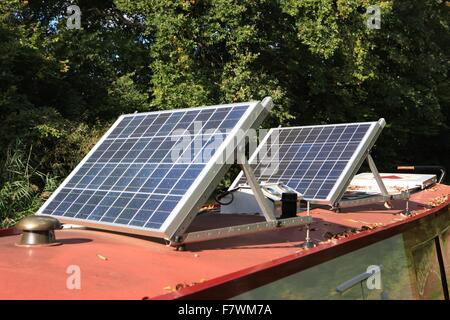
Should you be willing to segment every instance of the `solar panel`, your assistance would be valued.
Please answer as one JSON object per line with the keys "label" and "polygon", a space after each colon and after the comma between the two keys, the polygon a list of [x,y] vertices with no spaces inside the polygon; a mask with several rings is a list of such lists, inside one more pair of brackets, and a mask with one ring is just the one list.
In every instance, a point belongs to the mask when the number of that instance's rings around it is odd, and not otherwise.
{"label": "solar panel", "polygon": [[[372,147],[385,124],[384,118],[376,122],[352,123],[345,124],[310,126],[271,129],[251,157],[249,161],[259,182],[278,183],[283,183],[301,193],[304,199],[311,202],[333,205],[342,195],[351,179],[362,163],[368,150]],[[247,182],[241,171],[229,189],[235,188],[238,184]]]}
{"label": "solar panel", "polygon": [[218,181],[216,177],[223,165],[219,160],[226,156],[225,150],[241,136],[237,134],[240,130],[245,131],[258,124],[267,113],[259,102],[251,102],[207,107],[122,115],[39,210],[37,214],[56,216],[62,221],[108,229],[151,235],[169,237],[192,217],[187,217],[196,211],[206,192],[210,192]]}

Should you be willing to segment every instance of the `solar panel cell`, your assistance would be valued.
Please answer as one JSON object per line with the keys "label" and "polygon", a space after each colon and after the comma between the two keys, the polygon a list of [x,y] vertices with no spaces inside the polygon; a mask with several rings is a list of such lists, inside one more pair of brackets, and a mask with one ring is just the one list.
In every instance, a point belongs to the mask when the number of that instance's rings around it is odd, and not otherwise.
{"label": "solar panel cell", "polygon": [[[114,225],[158,231],[164,233],[160,228],[171,215],[176,216],[174,210],[183,198],[189,197],[188,190],[198,182],[211,158],[224,143],[230,134],[230,130],[240,128],[245,113],[258,115],[262,110],[262,106],[257,110],[258,103],[226,105],[214,107],[136,114],[122,116],[38,212],[39,214],[52,215],[77,221],[95,222],[99,226]],[[245,120],[248,126],[250,120]]]}
{"label": "solar panel cell", "polygon": [[[384,119],[377,122],[344,124],[272,129],[268,134],[265,140],[259,147],[249,160],[258,180],[262,182],[277,183],[284,183],[301,193],[305,200],[323,203],[335,201],[336,192],[340,192],[338,185],[346,184],[345,176],[349,174],[353,167],[353,163],[357,163],[364,155],[368,148],[372,146],[375,139],[384,125]],[[230,188],[235,188],[237,184],[246,182],[245,177],[241,172]]]}

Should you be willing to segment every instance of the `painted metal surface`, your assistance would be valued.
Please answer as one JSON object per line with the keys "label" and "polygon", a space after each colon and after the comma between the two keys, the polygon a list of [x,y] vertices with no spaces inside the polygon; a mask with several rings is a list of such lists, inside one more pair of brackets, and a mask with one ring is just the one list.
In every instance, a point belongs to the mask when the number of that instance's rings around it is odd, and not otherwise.
{"label": "painted metal surface", "polygon": [[[440,212],[448,214],[450,186],[437,185],[432,188],[413,194],[409,203],[413,213],[409,218],[398,215],[404,208],[405,202],[401,200],[394,201],[393,208],[389,210],[378,204],[348,209],[340,213],[315,208],[311,213],[315,221],[312,225],[311,238],[318,246],[308,250],[299,248],[305,236],[305,228],[292,228],[233,238],[190,244],[187,251],[179,252],[161,243],[127,235],[91,230],[61,230],[56,232],[57,239],[62,242],[61,246],[42,248],[18,248],[14,244],[21,237],[12,230],[0,231],[0,299],[132,299],[227,298],[296,272],[399,233],[427,217],[431,218]],[[262,218],[245,216],[235,217],[228,215],[222,219],[214,215],[203,214],[191,227],[193,231],[219,225],[226,226],[229,222],[242,223],[258,222]],[[67,282],[71,274],[67,273],[69,266],[80,266],[81,276],[81,289],[68,289]],[[337,239],[327,240],[327,233],[336,234],[364,226],[374,227]]]}

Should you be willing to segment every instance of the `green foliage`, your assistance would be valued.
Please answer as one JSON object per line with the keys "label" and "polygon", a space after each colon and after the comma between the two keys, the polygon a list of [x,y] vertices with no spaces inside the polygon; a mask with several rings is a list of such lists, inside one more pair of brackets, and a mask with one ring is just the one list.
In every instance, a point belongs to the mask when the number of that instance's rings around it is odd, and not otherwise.
{"label": "green foliage", "polygon": [[147,93],[139,91],[136,87],[132,79],[135,73],[129,73],[119,77],[112,83],[110,88],[108,88],[108,97],[109,95],[108,104],[110,107],[110,109],[117,108],[116,113],[131,113],[137,111],[148,111],[148,102],[149,98]]}
{"label": "green foliage", "polygon": [[31,166],[29,162],[32,152],[31,147],[28,153],[24,152],[24,146],[18,141],[16,145],[8,150],[6,160],[2,172],[1,181],[4,181],[0,189],[0,228],[8,227],[14,225],[18,220],[27,215],[32,214],[40,207],[45,199],[57,186],[57,178],[53,176],[43,174]]}
{"label": "green foliage", "polygon": [[[31,212],[41,205],[39,195],[45,186],[54,182],[54,176],[65,177],[83,157],[117,116],[123,113],[148,110],[149,102],[147,85],[150,78],[148,48],[139,24],[133,23],[134,16],[130,14],[125,18],[115,7],[112,1],[78,1],[82,8],[83,30],[69,30],[65,29],[67,1],[37,1],[1,0],[0,5],[0,148],[0,180],[2,211],[0,219],[9,225],[15,212],[20,216]],[[16,139],[22,140],[21,149],[32,150],[26,168],[40,168],[33,173],[33,180],[40,176],[39,190],[30,187],[29,176],[19,170],[13,175],[7,170],[11,164],[11,154],[20,154]]]}
{"label": "green foliage", "polygon": [[[152,35],[151,58],[152,78],[150,82],[153,99],[151,103],[155,108],[177,108],[203,104],[258,99],[265,95],[272,95],[276,106],[265,126],[293,125],[375,120],[383,116],[389,124],[380,139],[376,156],[382,170],[393,170],[395,165],[405,163],[418,164],[432,163],[450,166],[449,159],[441,154],[449,154],[449,83],[448,79],[450,34],[448,2],[431,0],[399,1],[383,1],[379,3],[381,11],[381,30],[370,29],[365,25],[369,15],[360,12],[373,2],[365,0],[320,0],[196,1],[134,1],[116,0],[117,7],[129,14],[142,14],[146,33]],[[446,152],[433,152],[442,149]]]}
{"label": "green foliage", "polygon": [[[157,108],[180,108],[195,105],[211,104],[258,99],[265,95],[271,95],[278,104],[284,101],[285,91],[279,84],[278,80],[271,75],[265,64],[261,63],[262,56],[271,44],[270,38],[266,40],[263,28],[269,24],[265,21],[270,15],[265,12],[267,5],[261,1],[243,3],[236,1],[156,1],[119,1],[115,1],[120,9],[132,13],[139,12],[145,16],[144,25],[147,33],[153,36],[150,54],[152,58],[151,67],[153,74],[150,82],[152,89],[152,105]],[[278,17],[274,16],[271,21]]]}

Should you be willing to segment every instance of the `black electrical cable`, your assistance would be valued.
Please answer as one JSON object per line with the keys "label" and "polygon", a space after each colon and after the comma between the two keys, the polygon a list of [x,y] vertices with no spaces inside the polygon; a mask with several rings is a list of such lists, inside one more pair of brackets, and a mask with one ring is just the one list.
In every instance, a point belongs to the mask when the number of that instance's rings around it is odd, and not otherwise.
{"label": "black electrical cable", "polygon": [[[234,192],[236,191],[240,188],[236,188],[234,189],[228,190],[219,194],[215,196],[215,200],[218,204],[223,205],[228,205],[232,203],[234,199],[233,191]],[[230,201],[226,202],[221,202],[221,198],[222,199],[228,195],[231,195],[231,197]]]}

